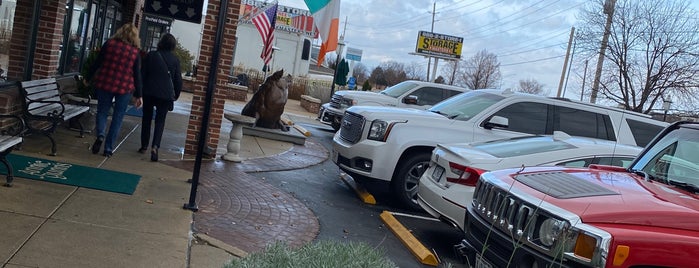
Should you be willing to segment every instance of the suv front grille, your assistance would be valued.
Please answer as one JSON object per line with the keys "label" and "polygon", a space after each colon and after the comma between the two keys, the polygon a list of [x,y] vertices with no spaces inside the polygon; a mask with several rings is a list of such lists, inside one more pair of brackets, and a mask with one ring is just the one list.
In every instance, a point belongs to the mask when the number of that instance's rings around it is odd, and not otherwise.
{"label": "suv front grille", "polygon": [[338,95],[339,94],[334,94],[331,98],[330,105],[331,107],[336,108],[341,108],[341,104],[340,101],[342,100],[342,96]]}
{"label": "suv front grille", "polygon": [[349,142],[353,144],[358,142],[361,138],[365,121],[364,117],[360,115],[350,112],[345,112],[342,121],[340,129],[340,137],[344,140]]}

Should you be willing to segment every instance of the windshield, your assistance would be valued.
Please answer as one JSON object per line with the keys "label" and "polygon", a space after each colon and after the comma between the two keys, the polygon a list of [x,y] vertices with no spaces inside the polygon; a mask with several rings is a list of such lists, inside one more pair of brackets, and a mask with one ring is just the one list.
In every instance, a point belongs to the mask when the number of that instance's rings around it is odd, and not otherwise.
{"label": "windshield", "polygon": [[466,121],[492,105],[506,98],[505,97],[498,95],[475,90],[464,93],[458,95],[441,102],[429,109],[430,111],[441,114],[451,119]]}
{"label": "windshield", "polygon": [[393,98],[397,98],[401,96],[413,88],[414,88],[419,85],[413,82],[405,81],[390,87],[378,93],[382,94],[393,97]]}
{"label": "windshield", "polygon": [[501,158],[511,157],[531,154],[549,152],[561,150],[578,148],[570,144],[562,141],[554,140],[550,137],[535,137],[525,136],[504,140],[500,140],[478,143],[472,146],[491,155]]}
{"label": "windshield", "polygon": [[691,128],[682,127],[670,132],[654,145],[637,160],[632,169],[643,171],[651,178],[670,184],[684,183],[699,186],[699,130]]}

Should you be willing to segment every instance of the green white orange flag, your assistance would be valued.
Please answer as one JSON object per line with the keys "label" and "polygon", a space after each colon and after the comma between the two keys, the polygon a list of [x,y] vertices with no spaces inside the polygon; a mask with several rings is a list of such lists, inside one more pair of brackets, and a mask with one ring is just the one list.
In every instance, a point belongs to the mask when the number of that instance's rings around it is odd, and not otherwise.
{"label": "green white orange flag", "polygon": [[318,57],[318,66],[320,66],[324,60],[325,54],[329,51],[333,51],[337,49],[338,41],[339,18],[340,6],[340,0],[304,0],[311,13],[320,36],[323,41],[321,45]]}

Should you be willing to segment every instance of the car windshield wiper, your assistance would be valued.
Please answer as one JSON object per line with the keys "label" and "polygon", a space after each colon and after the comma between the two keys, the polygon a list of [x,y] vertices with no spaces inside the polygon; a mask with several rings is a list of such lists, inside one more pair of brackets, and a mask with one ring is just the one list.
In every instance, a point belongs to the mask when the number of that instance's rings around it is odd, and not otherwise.
{"label": "car windshield wiper", "polygon": [[649,174],[643,170],[629,169],[629,171],[637,175],[645,177],[644,178],[644,180],[649,181],[653,180],[665,183],[665,181],[661,180],[654,176]]}
{"label": "car windshield wiper", "polygon": [[439,114],[446,117],[449,117],[449,115],[443,112],[436,110],[430,110],[431,112]]}
{"label": "car windshield wiper", "polygon": [[679,181],[673,180],[669,180],[668,179],[667,184],[675,186],[691,192],[695,193],[699,192],[699,186],[690,183]]}

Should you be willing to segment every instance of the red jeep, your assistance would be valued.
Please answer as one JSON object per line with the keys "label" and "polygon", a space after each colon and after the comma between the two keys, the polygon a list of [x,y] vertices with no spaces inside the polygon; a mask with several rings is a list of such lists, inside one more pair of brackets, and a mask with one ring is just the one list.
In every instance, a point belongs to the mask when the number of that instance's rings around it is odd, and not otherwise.
{"label": "red jeep", "polygon": [[481,176],[465,219],[465,239],[455,248],[474,267],[699,267],[699,123],[679,122],[669,126],[655,137],[627,169],[608,166],[593,166],[589,168],[527,167],[489,172]]}

